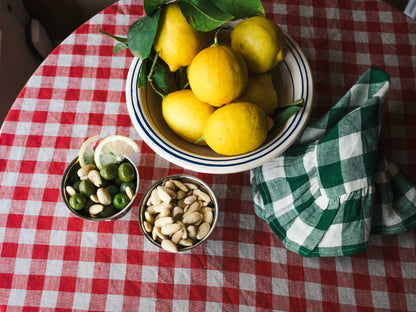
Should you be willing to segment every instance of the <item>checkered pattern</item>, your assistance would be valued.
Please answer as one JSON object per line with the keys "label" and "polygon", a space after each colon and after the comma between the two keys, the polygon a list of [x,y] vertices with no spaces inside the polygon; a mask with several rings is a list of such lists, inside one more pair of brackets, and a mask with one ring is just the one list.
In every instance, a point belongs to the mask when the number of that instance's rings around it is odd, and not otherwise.
{"label": "checkered pattern", "polygon": [[[172,165],[154,153],[139,137],[132,125],[125,105],[124,84],[132,57],[128,50],[112,56],[113,40],[98,33],[99,29],[122,36],[127,33],[128,26],[143,14],[142,2],[134,0],[121,0],[80,27],[49,56],[32,76],[13,105],[1,129],[0,142],[0,311],[32,310],[37,311],[364,311],[416,311],[416,233],[414,229],[398,235],[371,235],[366,254],[328,258],[306,258],[287,250],[265,221],[255,215],[249,172],[226,175],[198,174]],[[386,154],[415,182],[416,174],[416,85],[416,23],[389,5],[379,0],[353,1],[276,1],[263,1],[268,16],[281,25],[299,44],[310,63],[315,84],[314,118],[324,115],[372,64],[376,64],[390,75],[391,85],[385,108],[383,124]],[[142,150],[139,170],[141,178],[140,196],[153,181],[169,174],[184,172],[195,175],[207,182],[215,190],[220,206],[218,225],[207,243],[185,254],[171,254],[160,251],[145,241],[137,222],[137,205],[122,219],[112,222],[93,223],[74,218],[64,206],[59,191],[61,177],[66,165],[76,156],[83,139],[98,133],[127,135],[136,140]]]}
{"label": "checkered pattern", "polygon": [[365,251],[371,232],[392,234],[405,231],[416,226],[416,187],[399,171],[395,165],[385,159],[379,140],[384,104],[390,84],[388,75],[377,67],[372,67],[367,71],[338,103],[318,122],[306,128],[298,142],[277,158],[251,171],[256,215],[266,220],[288,249],[305,256],[339,256],[360,253]]}

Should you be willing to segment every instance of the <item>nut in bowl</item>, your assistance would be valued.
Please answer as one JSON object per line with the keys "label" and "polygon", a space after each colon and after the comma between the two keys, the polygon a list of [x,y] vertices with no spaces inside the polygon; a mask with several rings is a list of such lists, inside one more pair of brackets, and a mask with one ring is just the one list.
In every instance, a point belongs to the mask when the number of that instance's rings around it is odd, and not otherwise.
{"label": "nut in bowl", "polygon": [[205,182],[195,177],[187,175],[171,175],[156,182],[147,190],[142,199],[139,206],[139,222],[142,232],[149,241],[158,247],[170,252],[181,252],[189,250],[201,244],[207,239],[214,229],[218,218],[218,204],[215,195]]}

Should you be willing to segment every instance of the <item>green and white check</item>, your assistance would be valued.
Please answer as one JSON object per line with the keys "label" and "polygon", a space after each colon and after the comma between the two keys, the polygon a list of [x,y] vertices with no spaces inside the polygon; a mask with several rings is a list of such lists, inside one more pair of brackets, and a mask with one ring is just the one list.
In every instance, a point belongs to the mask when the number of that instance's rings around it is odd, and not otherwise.
{"label": "green and white check", "polygon": [[367,244],[370,234],[390,234],[402,232],[416,226],[416,189],[409,179],[390,161],[385,158],[380,138],[384,101],[390,87],[389,76],[377,67],[371,67],[330,111],[316,123],[306,128],[296,143],[280,156],[251,171],[251,176],[256,214],[267,222],[288,249],[305,256],[329,256],[350,255],[366,251]]}

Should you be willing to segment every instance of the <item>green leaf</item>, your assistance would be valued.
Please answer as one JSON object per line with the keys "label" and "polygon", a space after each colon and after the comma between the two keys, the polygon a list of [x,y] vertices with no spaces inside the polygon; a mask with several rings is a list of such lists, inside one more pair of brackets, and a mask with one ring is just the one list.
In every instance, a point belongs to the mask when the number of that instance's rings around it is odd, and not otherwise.
{"label": "green leaf", "polygon": [[117,36],[107,33],[109,32],[102,31],[100,28],[99,31],[100,33],[112,38],[122,43],[127,43],[127,38],[125,38]]}
{"label": "green leaf", "polygon": [[123,50],[129,47],[128,46],[127,44],[123,42],[119,42],[116,46],[113,47],[113,54],[116,54],[122,50]]}
{"label": "green leaf", "polygon": [[160,11],[156,11],[152,16],[145,15],[133,23],[129,28],[127,35],[127,43],[129,48],[133,55],[141,59],[146,59],[150,54],[157,30],[159,18],[160,18]]}
{"label": "green leaf", "polygon": [[301,99],[289,104],[282,107],[278,107],[274,113],[272,117],[274,120],[275,126],[280,126],[288,120],[291,116],[304,107],[304,100],[303,98]]}
{"label": "green leaf", "polygon": [[190,25],[195,29],[201,31],[207,32],[215,29],[223,25],[226,21],[234,19],[234,16],[222,11],[217,7],[209,0],[184,0],[179,2],[182,12]]}
{"label": "green leaf", "polygon": [[165,94],[171,93],[170,92],[170,73],[171,73],[166,65],[159,59],[156,64],[154,68],[154,71],[151,79],[152,79],[160,90]]}
{"label": "green leaf", "polygon": [[146,14],[146,15],[150,16],[154,13],[161,8],[162,5],[170,1],[171,0],[144,0],[143,3],[144,10]]}
{"label": "green leaf", "polygon": [[145,59],[144,61],[143,59],[142,65],[140,69],[138,80],[138,87],[143,89],[147,87],[148,81],[148,76],[152,62],[150,59]]}
{"label": "green leaf", "polygon": [[221,10],[233,16],[237,19],[245,18],[255,16],[265,16],[265,11],[261,1],[259,0],[218,0],[213,3]]}

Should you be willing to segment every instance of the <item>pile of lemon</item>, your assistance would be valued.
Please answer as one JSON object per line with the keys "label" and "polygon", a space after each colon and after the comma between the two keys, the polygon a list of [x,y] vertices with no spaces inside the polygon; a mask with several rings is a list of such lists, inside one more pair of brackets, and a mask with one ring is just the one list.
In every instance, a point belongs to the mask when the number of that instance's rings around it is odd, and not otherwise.
{"label": "pile of lemon", "polygon": [[278,97],[272,82],[270,71],[284,58],[286,52],[284,35],[279,27],[271,20],[260,16],[251,17],[242,21],[232,30],[229,42],[219,44],[216,32],[213,45],[206,46],[207,33],[196,31],[187,21],[177,3],[171,3],[162,9],[157,32],[153,46],[158,55],[168,66],[173,73],[182,67],[187,66],[187,76],[190,88],[171,92],[162,100],[162,111],[165,121],[174,132],[187,141],[201,145],[207,145],[221,155],[236,155],[250,152],[263,144],[273,123],[271,115],[278,106]]}

